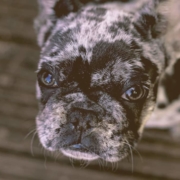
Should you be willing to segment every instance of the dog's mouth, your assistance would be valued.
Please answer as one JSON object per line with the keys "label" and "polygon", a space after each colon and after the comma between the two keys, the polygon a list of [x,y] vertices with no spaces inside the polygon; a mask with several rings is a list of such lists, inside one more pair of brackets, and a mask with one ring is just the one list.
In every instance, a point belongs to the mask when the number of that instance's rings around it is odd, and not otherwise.
{"label": "dog's mouth", "polygon": [[84,145],[80,144],[72,144],[74,145],[67,146],[63,148],[61,148],[61,152],[65,155],[76,159],[93,160],[98,159],[99,157],[96,153],[85,147]]}

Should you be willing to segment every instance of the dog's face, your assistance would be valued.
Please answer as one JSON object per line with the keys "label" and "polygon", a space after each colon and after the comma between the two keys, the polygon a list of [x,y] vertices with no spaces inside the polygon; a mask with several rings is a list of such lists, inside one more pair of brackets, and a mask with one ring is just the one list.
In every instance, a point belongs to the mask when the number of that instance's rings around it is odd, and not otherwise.
{"label": "dog's face", "polygon": [[157,38],[153,37],[152,26],[143,22],[145,20],[141,17],[136,17],[131,13],[126,13],[118,11],[110,11],[104,8],[90,6],[83,9],[77,13],[73,13],[66,17],[58,19],[51,33],[43,47],[38,69],[38,81],[37,86],[40,109],[36,119],[38,132],[41,143],[47,149],[51,151],[60,151],[64,154],[73,158],[91,160],[99,158],[112,162],[120,160],[129,154],[131,146],[134,146],[139,138],[143,128],[145,120],[152,110],[155,102],[155,82],[164,65],[165,56],[161,46]]}

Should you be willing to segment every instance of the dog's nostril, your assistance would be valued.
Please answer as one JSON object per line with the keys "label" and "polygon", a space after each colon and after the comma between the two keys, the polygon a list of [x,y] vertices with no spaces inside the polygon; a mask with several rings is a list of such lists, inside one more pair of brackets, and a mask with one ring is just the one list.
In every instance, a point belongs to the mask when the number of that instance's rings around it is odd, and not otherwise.
{"label": "dog's nostril", "polygon": [[164,109],[166,106],[166,104],[164,103],[159,103],[158,106],[159,109]]}
{"label": "dog's nostril", "polygon": [[76,128],[71,122],[70,126],[71,130],[74,130]]}
{"label": "dog's nostril", "polygon": [[78,127],[79,124],[77,120],[73,122],[71,122],[71,123],[73,127],[73,129]]}
{"label": "dog's nostril", "polygon": [[89,121],[86,126],[86,129],[89,129],[93,127],[91,125]]}
{"label": "dog's nostril", "polygon": [[58,129],[55,129],[55,133],[58,134],[59,134],[60,130],[60,128],[56,128]]}

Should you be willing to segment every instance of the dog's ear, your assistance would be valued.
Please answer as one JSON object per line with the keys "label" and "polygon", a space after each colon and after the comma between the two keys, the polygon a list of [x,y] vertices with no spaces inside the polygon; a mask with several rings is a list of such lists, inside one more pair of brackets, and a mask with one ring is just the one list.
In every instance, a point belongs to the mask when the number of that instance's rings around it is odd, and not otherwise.
{"label": "dog's ear", "polygon": [[[167,26],[167,20],[166,16],[165,9],[164,10],[166,0],[151,0],[143,6],[141,7],[137,13],[135,13],[134,20],[134,25],[137,30],[143,38],[154,38],[158,37],[166,32]],[[163,10],[162,8],[163,6]]]}
{"label": "dog's ear", "polygon": [[56,17],[60,18],[61,17],[67,15],[71,12],[76,12],[81,8],[82,4],[80,1],[76,0],[58,0],[55,4],[54,8],[53,9]]}
{"label": "dog's ear", "polygon": [[159,97],[157,107],[162,109],[166,107],[167,105],[176,100],[179,98],[180,98],[180,85],[179,87],[180,81],[180,70],[179,72],[180,66],[180,58],[179,58],[174,61],[167,67],[160,80],[159,86],[160,86],[159,90],[160,98]]}
{"label": "dog's ear", "polygon": [[39,13],[36,19],[35,20],[34,24],[37,35],[38,43],[41,48],[47,40],[51,33],[52,29],[58,18],[61,18],[69,14],[69,13],[78,11],[82,6],[84,4],[79,0],[38,0],[39,9]]}

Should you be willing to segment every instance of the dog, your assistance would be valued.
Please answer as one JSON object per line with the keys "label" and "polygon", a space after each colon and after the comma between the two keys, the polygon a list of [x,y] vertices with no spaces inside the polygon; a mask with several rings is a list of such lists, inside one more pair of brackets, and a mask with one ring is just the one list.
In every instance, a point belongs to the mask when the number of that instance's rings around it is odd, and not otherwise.
{"label": "dog", "polygon": [[130,149],[136,145],[143,131],[146,120],[149,118],[156,104],[157,89],[160,76],[169,62],[168,54],[161,37],[163,35],[167,25],[164,15],[157,11],[158,4],[162,4],[158,0],[154,0],[147,2],[134,0],[129,2],[97,0],[98,1],[64,0],[39,0],[40,11],[38,16],[35,21],[35,27],[37,32],[38,42],[41,49],[41,53],[37,73],[37,98],[39,101],[39,112],[36,119],[37,130],[40,141],[44,148],[51,151],[60,151],[65,155],[77,159],[90,160],[94,160],[99,158],[109,162],[115,162],[124,158],[130,153]]}

